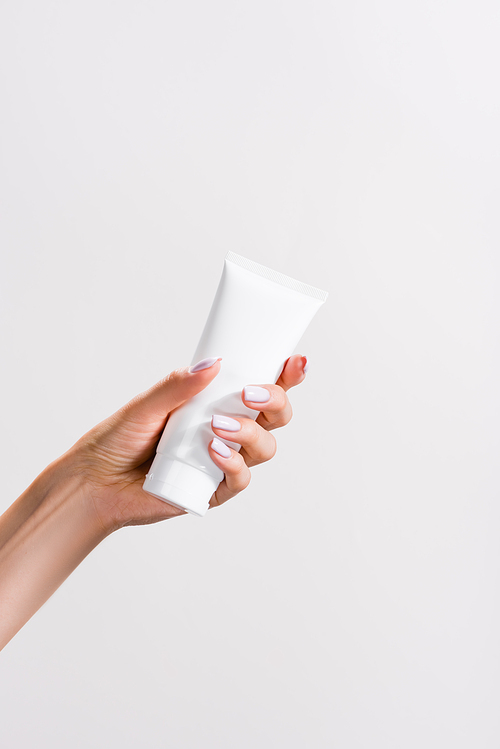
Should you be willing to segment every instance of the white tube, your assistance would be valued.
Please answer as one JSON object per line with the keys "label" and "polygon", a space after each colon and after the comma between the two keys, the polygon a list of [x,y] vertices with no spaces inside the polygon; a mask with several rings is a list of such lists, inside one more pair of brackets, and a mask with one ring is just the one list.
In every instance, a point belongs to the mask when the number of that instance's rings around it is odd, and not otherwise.
{"label": "white tube", "polygon": [[[313,317],[326,300],[328,293],[293,279],[234,253],[228,251],[219,285],[207,321],[190,366],[205,358],[222,357],[221,369],[218,375],[205,389],[171,413],[157,448],[157,454],[143,485],[144,491],[200,517],[206,513],[211,497],[225,476],[210,458],[207,446],[215,436],[210,425],[213,413],[228,416],[257,418],[258,412],[245,406],[241,398],[244,385],[275,383]],[[241,445],[225,440],[228,445],[238,451]]]}

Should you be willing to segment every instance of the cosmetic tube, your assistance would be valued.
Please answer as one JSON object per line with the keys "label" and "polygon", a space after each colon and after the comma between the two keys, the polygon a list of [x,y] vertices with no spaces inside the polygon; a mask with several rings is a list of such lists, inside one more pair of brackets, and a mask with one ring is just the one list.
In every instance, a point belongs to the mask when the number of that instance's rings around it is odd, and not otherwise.
{"label": "cosmetic tube", "polygon": [[[203,516],[207,511],[211,497],[225,476],[210,458],[207,446],[215,436],[210,424],[213,414],[256,419],[259,412],[245,406],[242,400],[242,389],[249,384],[275,383],[313,317],[329,294],[232,252],[228,252],[217,291],[198,345],[192,359],[191,366],[205,358],[222,357],[220,372],[206,388],[171,413],[157,447],[157,453],[143,484],[144,490],[164,501],[198,516]],[[238,452],[241,446],[228,440],[223,441]]]}

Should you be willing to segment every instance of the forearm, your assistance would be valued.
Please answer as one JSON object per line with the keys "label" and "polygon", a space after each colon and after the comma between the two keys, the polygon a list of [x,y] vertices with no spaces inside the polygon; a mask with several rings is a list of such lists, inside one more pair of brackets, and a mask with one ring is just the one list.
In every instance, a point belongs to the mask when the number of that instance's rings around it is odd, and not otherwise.
{"label": "forearm", "polygon": [[64,455],[45,469],[26,490],[0,518],[0,650],[43,604],[87,555],[108,533],[99,522],[83,480],[74,470],[70,459]]}

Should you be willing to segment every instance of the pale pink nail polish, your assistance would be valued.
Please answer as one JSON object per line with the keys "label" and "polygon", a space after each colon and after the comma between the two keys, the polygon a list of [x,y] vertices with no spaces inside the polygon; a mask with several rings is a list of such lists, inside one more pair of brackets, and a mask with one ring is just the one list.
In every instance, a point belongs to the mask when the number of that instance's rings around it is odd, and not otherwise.
{"label": "pale pink nail polish", "polygon": [[189,373],[194,373],[210,367],[214,365],[217,361],[221,360],[221,356],[220,358],[214,357],[216,358],[206,358],[200,361],[191,367],[189,369]]}
{"label": "pale pink nail polish", "polygon": [[266,389],[262,387],[258,386],[245,386],[244,391],[244,397],[246,401],[252,402],[263,403],[267,402],[270,398],[270,392]]}
{"label": "pale pink nail polish", "polygon": [[239,431],[241,429],[241,425],[239,421],[230,417],[217,414],[212,415],[212,425],[214,428],[233,432]]}
{"label": "pale pink nail polish", "polygon": [[303,370],[304,374],[306,374],[309,368],[309,363],[307,357],[303,356],[302,358],[303,364]]}
{"label": "pale pink nail polish", "polygon": [[225,458],[229,458],[231,455],[231,451],[229,447],[225,443],[215,437],[212,441],[211,446],[214,451],[220,455]]}

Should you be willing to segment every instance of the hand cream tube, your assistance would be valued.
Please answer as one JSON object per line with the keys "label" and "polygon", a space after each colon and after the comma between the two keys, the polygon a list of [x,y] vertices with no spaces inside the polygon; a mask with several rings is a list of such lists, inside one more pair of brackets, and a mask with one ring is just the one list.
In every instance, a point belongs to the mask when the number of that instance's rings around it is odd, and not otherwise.
{"label": "hand cream tube", "polygon": [[[210,426],[213,413],[229,416],[257,418],[258,412],[245,406],[241,398],[244,385],[275,383],[288,359],[317,311],[326,300],[329,293],[298,281],[234,253],[227,252],[219,285],[208,318],[190,366],[203,359],[216,356],[222,358],[220,373],[205,389],[171,413],[157,447],[157,453],[143,485],[145,491],[175,506],[199,516],[206,514],[211,497],[225,476],[210,458],[207,446],[215,436]],[[238,451],[242,446],[226,440],[227,445]]]}

